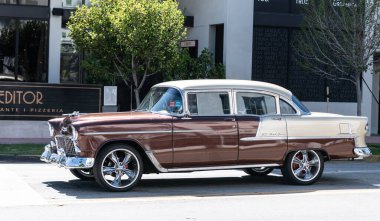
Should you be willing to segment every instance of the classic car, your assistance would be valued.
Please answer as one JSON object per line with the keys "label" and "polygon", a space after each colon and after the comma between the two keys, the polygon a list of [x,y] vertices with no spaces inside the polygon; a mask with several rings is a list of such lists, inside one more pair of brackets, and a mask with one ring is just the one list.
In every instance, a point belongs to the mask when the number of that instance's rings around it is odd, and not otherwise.
{"label": "classic car", "polygon": [[280,168],[284,178],[291,183],[305,185],[314,183],[322,176],[325,162],[329,160],[367,157],[372,154],[364,141],[368,126],[366,117],[344,116],[335,114],[310,112],[289,90],[276,85],[262,82],[239,80],[188,80],[161,83],[152,87],[150,91],[136,110],[129,112],[87,114],[75,113],[48,121],[52,139],[50,144],[46,145],[40,160],[69,169],[74,175],[83,180],[95,180],[101,186],[112,191],[125,191],[133,187],[140,181],[142,174],[151,173],[183,172],[228,169],[244,170],[248,175],[263,176],[271,173],[274,168]]}

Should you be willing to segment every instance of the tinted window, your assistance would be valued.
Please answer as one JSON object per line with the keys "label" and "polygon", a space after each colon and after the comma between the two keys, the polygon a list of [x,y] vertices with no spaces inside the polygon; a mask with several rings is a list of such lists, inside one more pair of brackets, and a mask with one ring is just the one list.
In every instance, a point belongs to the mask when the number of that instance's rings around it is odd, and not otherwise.
{"label": "tinted window", "polygon": [[188,105],[189,111],[191,115],[206,116],[214,116],[227,115],[231,113],[230,111],[229,96],[227,92],[199,92],[195,93],[188,93]]}
{"label": "tinted window", "polygon": [[243,93],[238,92],[236,97],[237,99],[237,108],[238,114],[243,115],[247,114],[248,115],[260,115],[275,114],[277,113],[276,108],[276,100],[274,96],[267,95],[258,93],[242,92]]}
{"label": "tinted window", "polygon": [[297,112],[291,105],[281,99],[280,100],[280,110],[281,114],[296,114]]}

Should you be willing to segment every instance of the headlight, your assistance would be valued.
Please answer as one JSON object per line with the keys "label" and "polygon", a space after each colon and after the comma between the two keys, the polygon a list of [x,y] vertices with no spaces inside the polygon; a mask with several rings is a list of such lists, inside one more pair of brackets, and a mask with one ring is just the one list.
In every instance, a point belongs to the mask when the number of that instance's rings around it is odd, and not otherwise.
{"label": "headlight", "polygon": [[78,138],[78,133],[74,126],[73,125],[69,126],[71,127],[72,137],[73,140],[77,140]]}
{"label": "headlight", "polygon": [[48,122],[48,125],[50,137],[53,137],[54,133],[54,129],[52,125]]}

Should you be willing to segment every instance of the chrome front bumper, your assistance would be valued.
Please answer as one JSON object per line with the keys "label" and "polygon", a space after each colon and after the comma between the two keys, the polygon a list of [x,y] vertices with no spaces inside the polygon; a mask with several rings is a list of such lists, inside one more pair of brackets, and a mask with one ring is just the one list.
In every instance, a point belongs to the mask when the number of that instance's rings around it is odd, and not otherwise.
{"label": "chrome front bumper", "polygon": [[60,167],[63,167],[69,169],[85,169],[92,168],[94,164],[94,158],[73,157],[67,157],[63,149],[57,148],[57,153],[53,153],[52,149],[53,145],[54,144],[49,144],[45,146],[45,149],[40,158],[40,160],[49,163],[56,164]]}
{"label": "chrome front bumper", "polygon": [[372,156],[372,154],[370,148],[366,147],[358,147],[354,148],[354,150],[355,155],[357,155],[359,157],[368,157]]}

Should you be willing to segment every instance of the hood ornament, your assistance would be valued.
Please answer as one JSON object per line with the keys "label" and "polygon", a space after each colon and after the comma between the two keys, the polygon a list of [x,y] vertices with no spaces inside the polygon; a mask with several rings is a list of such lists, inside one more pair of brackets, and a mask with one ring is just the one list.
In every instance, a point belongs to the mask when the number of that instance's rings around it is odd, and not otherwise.
{"label": "hood ornament", "polygon": [[72,117],[81,115],[79,111],[74,111],[73,113],[65,114],[64,114],[61,116]]}

